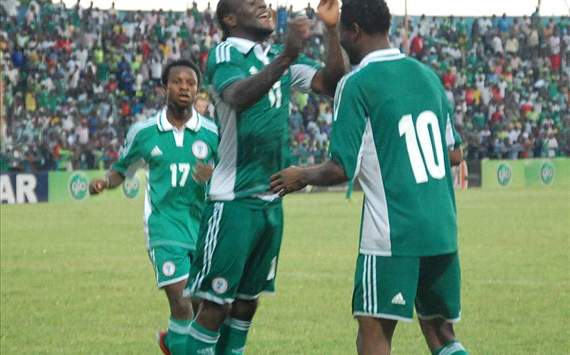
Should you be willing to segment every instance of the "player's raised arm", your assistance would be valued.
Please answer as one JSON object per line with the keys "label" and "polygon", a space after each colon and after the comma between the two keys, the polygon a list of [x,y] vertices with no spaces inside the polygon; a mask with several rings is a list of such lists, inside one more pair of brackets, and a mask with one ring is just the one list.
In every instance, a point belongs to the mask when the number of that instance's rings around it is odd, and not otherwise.
{"label": "player's raised arm", "polygon": [[[308,26],[306,19],[293,21],[289,26],[284,51],[269,64],[257,73],[246,78],[233,83],[223,90],[222,95],[222,100],[238,110],[242,110],[249,107],[259,101],[281,77],[298,56],[308,35]],[[236,16],[232,14],[228,16],[227,22],[231,24],[231,17]]]}
{"label": "player's raised arm", "polygon": [[345,65],[340,44],[337,26],[339,17],[339,4],[338,0],[321,0],[318,6],[317,11],[320,18],[326,26],[328,39],[327,44],[328,49],[324,68],[320,69],[315,75],[311,83],[312,90],[320,94],[324,94],[332,97],[334,95],[337,83],[345,73]]}

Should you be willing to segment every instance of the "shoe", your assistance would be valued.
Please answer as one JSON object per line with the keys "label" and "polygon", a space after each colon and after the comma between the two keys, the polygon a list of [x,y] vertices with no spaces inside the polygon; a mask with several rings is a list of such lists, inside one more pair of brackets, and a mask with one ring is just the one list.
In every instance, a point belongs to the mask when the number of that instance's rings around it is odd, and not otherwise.
{"label": "shoe", "polygon": [[157,339],[159,346],[161,350],[164,355],[171,355],[171,354],[166,344],[165,339],[166,341],[167,332],[165,331],[159,331],[157,335]]}

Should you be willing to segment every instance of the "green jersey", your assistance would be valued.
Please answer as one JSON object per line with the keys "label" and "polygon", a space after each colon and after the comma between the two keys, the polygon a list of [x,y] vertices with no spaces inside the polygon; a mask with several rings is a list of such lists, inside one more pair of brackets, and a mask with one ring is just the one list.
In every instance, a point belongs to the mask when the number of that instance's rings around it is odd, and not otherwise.
{"label": "green jersey", "polygon": [[259,72],[283,51],[282,46],[273,45],[264,50],[260,44],[241,38],[230,37],[225,41],[212,48],[209,54],[206,73],[208,81],[212,83],[213,87],[217,118],[220,125],[221,137],[219,151],[219,161],[212,176],[209,196],[211,200],[224,201],[247,198],[259,198],[271,201],[275,196],[269,193],[270,176],[288,165],[289,156],[288,145],[289,141],[288,122],[291,88],[296,87],[302,90],[309,90],[313,77],[320,65],[304,56],[300,56],[264,96],[250,107],[240,111],[235,110],[221,99],[223,90],[236,81],[244,79]]}
{"label": "green jersey", "polygon": [[147,184],[145,198],[145,232],[147,236],[147,247],[152,248],[161,245],[172,245],[194,250],[196,244],[202,212],[205,205],[206,187],[192,179],[194,165],[198,162],[213,163],[217,154],[218,142],[218,131],[213,121],[193,111],[193,115],[182,129],[178,129],[170,124],[166,116],[166,109],[162,109],[159,113],[145,121],[133,125],[128,133],[119,159],[111,168],[124,175],[132,175],[141,162],[147,166]]}
{"label": "green jersey", "polygon": [[423,64],[400,53],[398,49],[387,49],[373,52],[366,56],[356,68],[339,82],[335,96],[333,126],[330,151],[331,158],[342,166],[348,179],[358,176],[365,194],[361,225],[360,252],[366,254],[389,256],[425,256],[451,253],[457,251],[455,200],[447,148],[455,146],[459,139],[453,127],[453,111],[449,104],[439,78]]}

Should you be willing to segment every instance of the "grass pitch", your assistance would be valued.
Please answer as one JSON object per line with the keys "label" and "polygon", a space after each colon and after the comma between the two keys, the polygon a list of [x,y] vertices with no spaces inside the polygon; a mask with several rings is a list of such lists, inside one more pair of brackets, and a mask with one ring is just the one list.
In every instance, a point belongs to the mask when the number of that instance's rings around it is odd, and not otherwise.
{"label": "grass pitch", "polygon": [[[121,201],[113,205],[93,199],[82,203],[0,206],[1,253],[0,354],[160,354],[153,335],[167,326],[168,310],[165,296],[155,289],[153,272],[145,251],[142,223],[142,201]],[[472,354],[563,354],[570,350],[570,224],[570,196],[568,191],[543,189],[486,191],[478,189],[458,193],[460,243],[463,274],[463,320],[456,327],[460,339]],[[296,194],[285,200],[286,228],[278,275],[278,294],[263,298],[249,338],[248,354],[356,354],[354,344],[356,325],[350,314],[352,283],[357,245],[362,195],[358,194],[348,203],[341,194]],[[400,323],[396,330],[392,354],[428,354],[417,323]]]}

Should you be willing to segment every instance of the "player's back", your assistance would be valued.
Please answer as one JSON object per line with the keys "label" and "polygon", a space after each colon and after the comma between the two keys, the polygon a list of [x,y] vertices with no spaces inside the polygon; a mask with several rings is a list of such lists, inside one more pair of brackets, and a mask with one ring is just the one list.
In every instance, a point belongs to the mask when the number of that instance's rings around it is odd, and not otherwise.
{"label": "player's back", "polygon": [[[362,157],[359,178],[366,194],[365,213],[377,221],[382,221],[367,232],[363,230],[361,250],[396,255],[434,255],[456,251],[456,226],[455,203],[445,135],[450,108],[438,77],[427,67],[415,60],[402,55],[391,57],[384,54],[376,57],[372,55],[367,57],[358,69],[348,76],[343,85],[358,92],[367,122],[361,150]],[[384,239],[378,240],[376,234],[382,234]]]}

